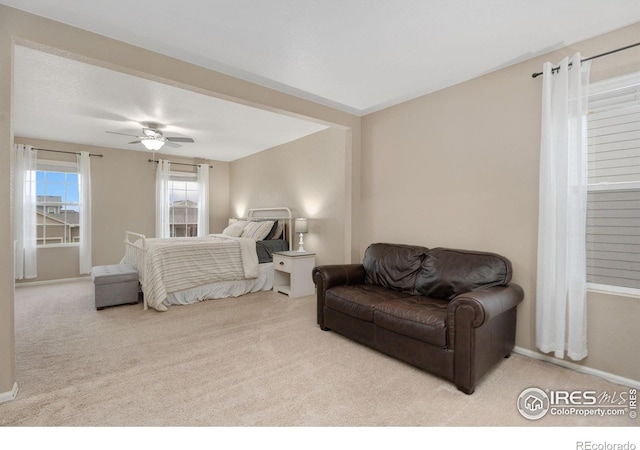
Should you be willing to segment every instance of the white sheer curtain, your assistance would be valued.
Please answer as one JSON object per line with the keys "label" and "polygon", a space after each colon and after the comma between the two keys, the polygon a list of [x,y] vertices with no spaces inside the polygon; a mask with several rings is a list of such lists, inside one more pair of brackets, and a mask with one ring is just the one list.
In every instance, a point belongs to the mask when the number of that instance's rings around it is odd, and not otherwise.
{"label": "white sheer curtain", "polygon": [[28,279],[37,277],[37,244],[36,189],[37,152],[27,145],[17,144],[14,148],[14,228],[15,250],[14,266],[16,279]]}
{"label": "white sheer curtain", "polygon": [[198,229],[197,236],[202,237],[209,235],[209,168],[208,164],[201,164],[197,166],[198,196]]}
{"label": "white sheer curtain", "polygon": [[156,169],[156,238],[170,238],[170,226],[169,222],[170,210],[169,188],[170,174],[170,162],[167,160],[159,160]]}
{"label": "white sheer curtain", "polygon": [[540,167],[539,218],[536,309],[536,346],[545,353],[553,352],[555,357],[560,358],[567,356],[574,360],[581,360],[587,356],[586,329],[586,263],[585,259],[587,134],[586,123],[590,62],[581,63],[579,52],[570,59],[566,58],[561,62],[559,71],[553,73],[551,63],[545,63],[543,70],[542,125]]}
{"label": "white sheer curtain", "polygon": [[88,152],[81,152],[77,157],[78,168],[79,210],[80,208],[79,223],[80,230],[79,265],[79,273],[84,274],[91,273],[92,265],[91,209],[91,180],[90,157]]}

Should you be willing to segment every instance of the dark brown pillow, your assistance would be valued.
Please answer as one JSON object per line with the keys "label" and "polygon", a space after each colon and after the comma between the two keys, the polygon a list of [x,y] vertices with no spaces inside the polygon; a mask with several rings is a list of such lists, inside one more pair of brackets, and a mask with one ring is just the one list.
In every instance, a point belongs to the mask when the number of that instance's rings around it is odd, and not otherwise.
{"label": "dark brown pillow", "polygon": [[428,252],[427,248],[418,246],[397,244],[376,243],[369,246],[365,253],[363,264],[366,276],[364,282],[385,287],[404,292],[413,293],[415,288],[416,276],[421,267],[422,262]]}
{"label": "dark brown pillow", "polygon": [[441,248],[430,249],[429,256],[423,260],[422,266],[417,274],[415,287],[419,294],[434,298],[450,300],[456,296],[473,290],[508,284],[512,275],[512,266],[510,261],[505,257],[492,253]]}

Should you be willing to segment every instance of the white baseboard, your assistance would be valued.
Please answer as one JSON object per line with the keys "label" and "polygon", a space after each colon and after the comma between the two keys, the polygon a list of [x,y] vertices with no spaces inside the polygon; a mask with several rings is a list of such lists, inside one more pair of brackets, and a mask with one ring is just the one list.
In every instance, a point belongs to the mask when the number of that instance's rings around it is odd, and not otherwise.
{"label": "white baseboard", "polygon": [[91,280],[91,276],[89,274],[88,276],[84,276],[72,278],[59,279],[49,280],[37,281],[25,282],[15,283],[15,287],[18,288],[24,286],[32,286],[41,285],[54,284],[70,282],[79,281],[84,281]]}
{"label": "white baseboard", "polygon": [[608,381],[619,384],[638,389],[640,389],[640,381],[623,377],[596,369],[567,361],[558,359],[554,357],[543,354],[516,346],[513,350],[516,353],[529,357],[554,364],[566,368],[579,372],[600,377]]}
{"label": "white baseboard", "polygon": [[7,392],[1,393],[0,394],[0,404],[6,402],[14,400],[16,398],[18,391],[18,387],[17,383],[14,383],[12,390]]}

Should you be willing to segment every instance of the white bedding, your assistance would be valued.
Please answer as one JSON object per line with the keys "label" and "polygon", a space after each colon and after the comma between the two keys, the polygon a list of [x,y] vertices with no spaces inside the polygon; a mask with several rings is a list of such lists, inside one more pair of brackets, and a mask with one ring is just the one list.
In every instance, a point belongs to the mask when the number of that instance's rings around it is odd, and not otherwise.
{"label": "white bedding", "polygon": [[219,299],[233,297],[238,297],[245,294],[273,289],[273,263],[263,263],[259,265],[259,273],[258,278],[234,281],[223,281],[217,282],[179,291],[169,293],[164,302],[165,305],[186,305],[210,299]]}
{"label": "white bedding", "polygon": [[254,239],[232,237],[221,235],[211,235],[209,237],[197,238],[146,239],[145,273],[143,291],[147,305],[159,311],[167,311],[165,303],[168,293],[180,291],[216,282],[255,279],[259,273]]}

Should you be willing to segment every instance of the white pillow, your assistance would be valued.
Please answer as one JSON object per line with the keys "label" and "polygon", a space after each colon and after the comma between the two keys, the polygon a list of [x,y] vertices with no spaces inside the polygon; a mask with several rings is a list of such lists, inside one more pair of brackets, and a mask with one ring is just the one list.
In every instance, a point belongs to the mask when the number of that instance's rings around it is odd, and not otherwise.
{"label": "white pillow", "polygon": [[263,240],[269,233],[274,225],[274,221],[258,221],[256,222],[251,222],[247,223],[242,232],[241,237],[251,238],[255,240]]}
{"label": "white pillow", "polygon": [[249,222],[247,221],[237,221],[231,224],[223,230],[222,234],[233,237],[240,237],[243,232],[244,229]]}

